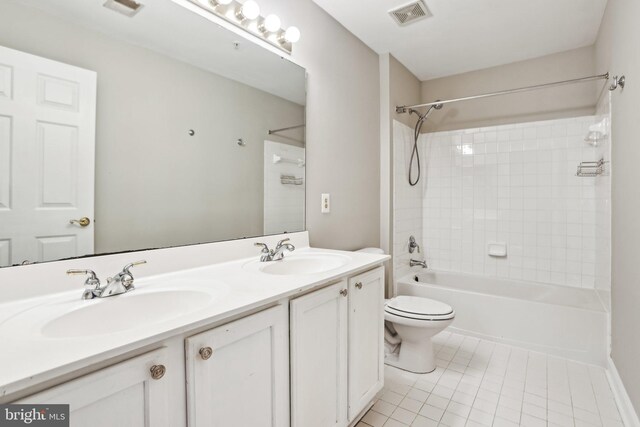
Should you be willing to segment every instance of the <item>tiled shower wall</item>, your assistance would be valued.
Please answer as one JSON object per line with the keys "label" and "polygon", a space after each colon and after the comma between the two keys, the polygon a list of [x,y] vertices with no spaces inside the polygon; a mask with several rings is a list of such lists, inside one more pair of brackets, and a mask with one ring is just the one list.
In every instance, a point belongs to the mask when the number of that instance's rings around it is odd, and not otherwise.
{"label": "tiled shower wall", "polygon": [[[413,142],[413,130],[400,122],[394,121],[393,126],[393,154],[394,158],[393,173],[394,177],[393,198],[393,222],[394,226],[393,235],[393,275],[396,279],[405,275],[410,271],[409,264],[410,258],[420,259],[421,253],[408,254],[408,244],[409,236],[413,235],[419,244],[423,246],[423,190],[424,174],[417,186],[412,187],[408,183],[408,168]],[[420,144],[420,158],[424,159],[424,144]]]}
{"label": "tiled shower wall", "polygon": [[[292,232],[304,230],[305,208],[305,166],[284,162],[274,163],[274,154],[284,159],[296,161],[305,159],[305,149],[297,146],[265,140],[264,147],[264,223],[263,234],[276,234],[286,232]],[[281,180],[282,175],[294,177],[294,180]]]}
{"label": "tiled shower wall", "polygon": [[[412,129],[394,122],[395,172],[394,245],[397,266],[396,279],[408,270],[405,235],[411,230],[417,237],[421,234],[423,251],[430,268],[589,288],[595,287],[597,266],[598,240],[596,223],[598,207],[608,206],[610,188],[605,178],[580,178],[575,175],[579,161],[597,161],[604,147],[593,147],[583,142],[589,127],[599,119],[595,116],[425,134],[420,139],[423,174],[419,197],[415,189],[408,189],[406,174]],[[488,255],[487,246],[489,242],[505,242],[508,256],[495,258]],[[420,197],[422,208],[417,208],[415,198]],[[417,225],[416,216],[423,218],[421,226]]]}
{"label": "tiled shower wall", "polygon": [[[595,231],[596,243],[595,281],[595,285],[609,306],[610,301],[611,281],[611,202],[611,163],[606,163],[604,175],[595,180],[596,218]],[[611,117],[611,92],[605,90],[597,106],[596,121],[605,121],[607,129],[610,129]],[[608,131],[606,136],[599,142],[596,148],[596,158],[611,159],[611,135]]]}

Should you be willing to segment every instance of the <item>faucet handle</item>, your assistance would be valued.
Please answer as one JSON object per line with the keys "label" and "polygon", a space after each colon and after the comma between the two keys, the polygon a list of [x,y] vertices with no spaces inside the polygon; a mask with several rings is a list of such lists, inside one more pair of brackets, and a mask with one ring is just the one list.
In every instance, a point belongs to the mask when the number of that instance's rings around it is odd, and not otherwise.
{"label": "faucet handle", "polygon": [[84,286],[92,286],[97,287],[100,285],[100,281],[96,275],[96,273],[92,270],[84,269],[86,270],[78,269],[71,269],[67,270],[67,275],[90,275],[85,281]]}
{"label": "faucet handle", "polygon": [[277,243],[276,248],[277,246],[277,248],[281,246],[286,242],[290,241],[290,238],[286,238],[281,240]]}
{"label": "faucet handle", "polygon": [[257,247],[262,247],[262,252],[264,253],[268,253],[269,251],[268,245],[264,243],[257,242],[253,245]]}
{"label": "faucet handle", "polygon": [[145,260],[141,260],[139,261],[133,262],[128,264],[123,268],[123,272],[128,274],[131,275],[130,271],[128,270],[134,266],[145,264],[148,262]]}
{"label": "faucet handle", "polygon": [[122,272],[115,277],[109,280],[109,282],[114,280],[119,280],[126,289],[129,290],[133,289],[133,285],[134,279],[133,275],[130,271],[131,267],[139,265],[146,264],[146,260],[140,260],[126,265],[123,268]]}

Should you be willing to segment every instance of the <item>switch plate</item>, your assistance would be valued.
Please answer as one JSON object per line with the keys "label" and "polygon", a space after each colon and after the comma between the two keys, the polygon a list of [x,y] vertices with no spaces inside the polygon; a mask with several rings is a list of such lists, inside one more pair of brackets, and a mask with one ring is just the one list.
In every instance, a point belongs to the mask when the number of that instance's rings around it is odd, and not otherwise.
{"label": "switch plate", "polygon": [[323,193],[321,196],[321,213],[330,213],[330,194],[328,193]]}

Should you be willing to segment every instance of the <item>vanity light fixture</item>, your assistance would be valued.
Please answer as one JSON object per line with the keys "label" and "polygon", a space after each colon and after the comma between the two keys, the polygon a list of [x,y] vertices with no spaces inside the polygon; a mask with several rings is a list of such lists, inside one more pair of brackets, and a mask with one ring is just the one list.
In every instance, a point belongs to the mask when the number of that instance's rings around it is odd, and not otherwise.
{"label": "vanity light fixture", "polygon": [[268,32],[274,33],[281,29],[281,22],[278,16],[274,14],[269,14],[271,15],[266,16],[261,26],[260,25],[260,29],[263,33]]}
{"label": "vanity light fixture", "polygon": [[300,37],[300,32],[298,28],[294,26],[287,28],[286,32],[285,30],[284,38],[287,42],[292,43],[299,41]]}
{"label": "vanity light fixture", "polygon": [[250,20],[254,20],[260,16],[260,9],[258,4],[253,0],[247,0],[239,9],[236,14],[237,18],[242,21],[246,19]]}
{"label": "vanity light fixture", "polygon": [[197,5],[206,11],[238,27],[280,49],[290,54],[292,51],[292,45],[300,39],[300,32],[298,28],[293,25],[283,30],[280,18],[274,14],[270,14],[265,17],[260,16],[260,8],[258,4],[255,0],[247,0],[243,2],[236,0],[188,0],[192,3]]}
{"label": "vanity light fixture", "polygon": [[200,4],[206,7],[211,7],[215,8],[219,5],[225,6],[231,3],[232,0],[199,0]]}

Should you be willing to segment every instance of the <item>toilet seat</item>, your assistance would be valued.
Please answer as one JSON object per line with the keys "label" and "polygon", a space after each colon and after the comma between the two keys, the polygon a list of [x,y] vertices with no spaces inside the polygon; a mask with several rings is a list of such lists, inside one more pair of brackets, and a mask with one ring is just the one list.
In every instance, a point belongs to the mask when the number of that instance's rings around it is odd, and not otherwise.
{"label": "toilet seat", "polygon": [[426,298],[410,296],[398,296],[385,303],[385,313],[402,318],[420,321],[436,321],[449,320],[455,318],[455,312],[450,306],[444,303]]}

